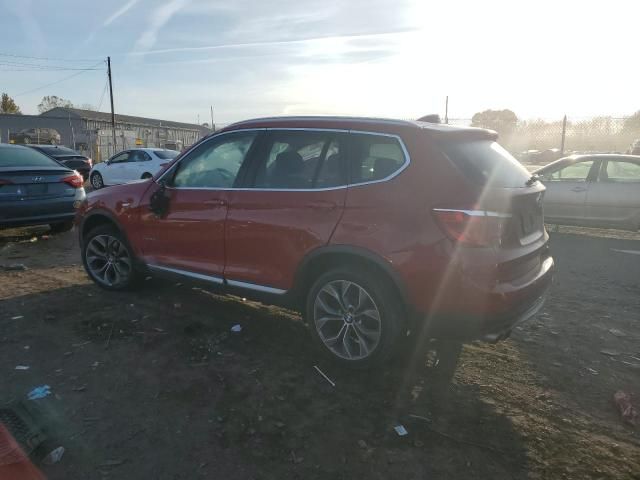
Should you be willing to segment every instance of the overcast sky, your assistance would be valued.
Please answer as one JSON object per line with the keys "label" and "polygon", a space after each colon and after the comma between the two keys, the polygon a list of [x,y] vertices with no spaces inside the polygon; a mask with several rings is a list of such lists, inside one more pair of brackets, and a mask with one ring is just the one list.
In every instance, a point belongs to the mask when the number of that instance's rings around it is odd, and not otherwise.
{"label": "overcast sky", "polygon": [[[536,0],[507,1],[445,0],[112,0],[97,2],[82,0],[0,0],[0,90],[13,96],[24,113],[37,113],[36,107],[43,95],[58,95],[78,104],[89,103],[108,111],[108,96],[102,97],[106,76],[101,59],[112,57],[116,113],[192,122],[210,120],[209,105],[213,105],[216,122],[228,122],[256,116],[309,113],[366,115],[411,118],[434,112],[444,115],[444,98],[450,96],[450,118],[469,118],[474,112],[489,108],[511,108],[520,118],[630,114],[640,108],[640,64],[638,60],[640,4],[637,0],[578,1]],[[100,70],[48,70],[52,68],[96,68]],[[76,76],[45,88],[33,90],[72,75]],[[50,60],[13,57],[8,55],[42,57]]]}

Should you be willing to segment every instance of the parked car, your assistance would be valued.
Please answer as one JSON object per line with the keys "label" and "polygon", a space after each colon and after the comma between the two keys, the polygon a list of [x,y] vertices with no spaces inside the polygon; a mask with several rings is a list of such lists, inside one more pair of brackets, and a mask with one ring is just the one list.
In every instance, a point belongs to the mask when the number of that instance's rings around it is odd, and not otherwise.
{"label": "parked car", "polygon": [[107,161],[94,165],[89,176],[91,185],[97,190],[105,186],[127,183],[137,180],[150,178],[179,155],[179,152],[167,149],[151,148],[136,148],[123,151],[113,156]]}
{"label": "parked car", "polygon": [[321,351],[346,365],[371,366],[387,360],[410,331],[414,338],[437,338],[455,345],[474,338],[495,341],[507,337],[515,324],[533,316],[541,307],[552,276],[553,265],[542,215],[543,184],[531,180],[531,175],[496,142],[497,134],[487,130],[409,121],[329,117],[288,117],[240,122],[201,140],[150,182],[139,182],[91,192],[78,217],[83,264],[91,279],[106,290],[128,290],[148,274],[192,280],[225,291],[301,310]]}
{"label": "parked car", "polygon": [[640,139],[637,139],[636,141],[632,143],[627,152],[629,154],[636,155],[640,155]]}
{"label": "parked car", "polygon": [[53,158],[65,166],[79,172],[85,181],[88,179],[90,171],[92,167],[92,160],[76,151],[63,146],[53,145],[29,145],[29,147],[37,150]]}
{"label": "parked car", "polygon": [[29,128],[21,131],[13,136],[12,138],[16,143],[27,144],[35,143],[40,144],[44,143],[54,145],[61,143],[61,135],[57,130],[50,128]]}
{"label": "parked car", "polygon": [[591,154],[566,157],[541,168],[535,172],[547,188],[544,199],[545,218],[551,223],[598,227],[629,229],[635,231],[640,228],[640,156],[613,154]]}
{"label": "parked car", "polygon": [[11,227],[15,226],[49,224],[54,231],[64,231],[72,228],[76,209],[85,198],[82,178],[77,172],[64,166],[41,152],[24,146],[0,144],[0,227]]}

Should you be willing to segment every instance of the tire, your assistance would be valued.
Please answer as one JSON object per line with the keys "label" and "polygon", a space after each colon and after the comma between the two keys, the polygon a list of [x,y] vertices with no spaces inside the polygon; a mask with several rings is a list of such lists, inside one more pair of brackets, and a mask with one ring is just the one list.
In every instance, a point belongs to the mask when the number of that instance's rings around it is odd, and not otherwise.
{"label": "tire", "polygon": [[401,301],[385,279],[370,272],[343,267],[330,270],[317,278],[307,295],[306,308],[306,317],[314,342],[321,352],[331,360],[345,366],[356,368],[369,368],[383,363],[392,356],[399,342],[399,338],[404,326],[404,309]]}
{"label": "tire", "polygon": [[84,238],[81,253],[83,264],[90,278],[99,286],[107,290],[117,291],[122,290],[131,290],[138,286],[142,275],[135,269],[135,259],[133,252],[126,239],[116,228],[110,225],[103,225],[91,230]]}
{"label": "tire", "polygon": [[57,234],[57,233],[61,233],[69,231],[73,228],[73,221],[66,221],[68,222],[63,222],[51,224],[49,225],[50,227],[51,232]]}
{"label": "tire", "polygon": [[51,139],[49,143],[52,145],[56,145],[57,143],[56,139]]}
{"label": "tire", "polygon": [[31,140],[30,137],[23,137],[23,144],[27,145],[31,144]]}
{"label": "tire", "polygon": [[153,177],[152,173],[146,172],[142,174],[141,179],[149,179]]}
{"label": "tire", "polygon": [[100,189],[104,187],[104,183],[103,178],[99,172],[95,172],[90,175],[90,182],[93,188],[97,190]]}

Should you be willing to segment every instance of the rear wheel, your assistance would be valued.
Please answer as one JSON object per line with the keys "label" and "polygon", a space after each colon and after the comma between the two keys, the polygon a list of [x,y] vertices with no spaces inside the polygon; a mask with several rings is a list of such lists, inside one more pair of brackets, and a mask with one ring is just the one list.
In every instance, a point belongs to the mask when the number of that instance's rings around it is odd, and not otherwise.
{"label": "rear wheel", "polygon": [[49,143],[52,145],[56,145],[57,143],[56,139],[54,139],[52,138]]}
{"label": "rear wheel", "polygon": [[153,175],[151,173],[147,172],[146,172],[142,174],[141,179],[148,179],[152,178]]}
{"label": "rear wheel", "polygon": [[82,248],[82,258],[85,269],[94,282],[103,288],[110,290],[122,290],[131,289],[137,286],[141,274],[135,270],[133,253],[126,240],[114,226],[104,225],[91,230],[84,240]]}
{"label": "rear wheel", "polygon": [[329,271],[318,278],[311,288],[307,296],[306,315],[315,343],[331,359],[346,366],[358,368],[367,368],[383,362],[391,356],[397,344],[404,320],[401,302],[384,279],[354,269],[338,268]]}
{"label": "rear wheel", "polygon": [[104,187],[104,184],[103,179],[100,173],[99,172],[95,172],[91,174],[90,179],[91,184],[94,189],[99,189]]}
{"label": "rear wheel", "polygon": [[26,135],[23,139],[23,144],[27,145],[30,144],[31,144],[31,140],[30,137],[26,137]]}
{"label": "rear wheel", "polygon": [[52,233],[61,233],[66,232],[72,229],[73,227],[73,221],[66,221],[68,222],[63,222],[51,224],[49,225]]}

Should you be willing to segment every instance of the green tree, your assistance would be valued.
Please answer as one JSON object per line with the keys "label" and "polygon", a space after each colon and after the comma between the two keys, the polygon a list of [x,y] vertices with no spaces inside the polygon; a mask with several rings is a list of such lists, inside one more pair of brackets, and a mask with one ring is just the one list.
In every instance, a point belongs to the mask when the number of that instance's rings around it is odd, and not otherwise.
{"label": "green tree", "polygon": [[74,108],[73,104],[69,101],[57,96],[45,96],[37,107],[39,112],[43,113],[57,107],[66,108]]}
{"label": "green tree", "polygon": [[0,113],[7,114],[16,114],[20,115],[22,113],[20,109],[16,104],[12,98],[6,93],[2,93],[0,104]]}
{"label": "green tree", "polygon": [[487,110],[474,114],[472,118],[472,126],[492,129],[503,135],[507,135],[513,132],[517,124],[518,119],[515,113],[510,110],[506,109],[504,110]]}

